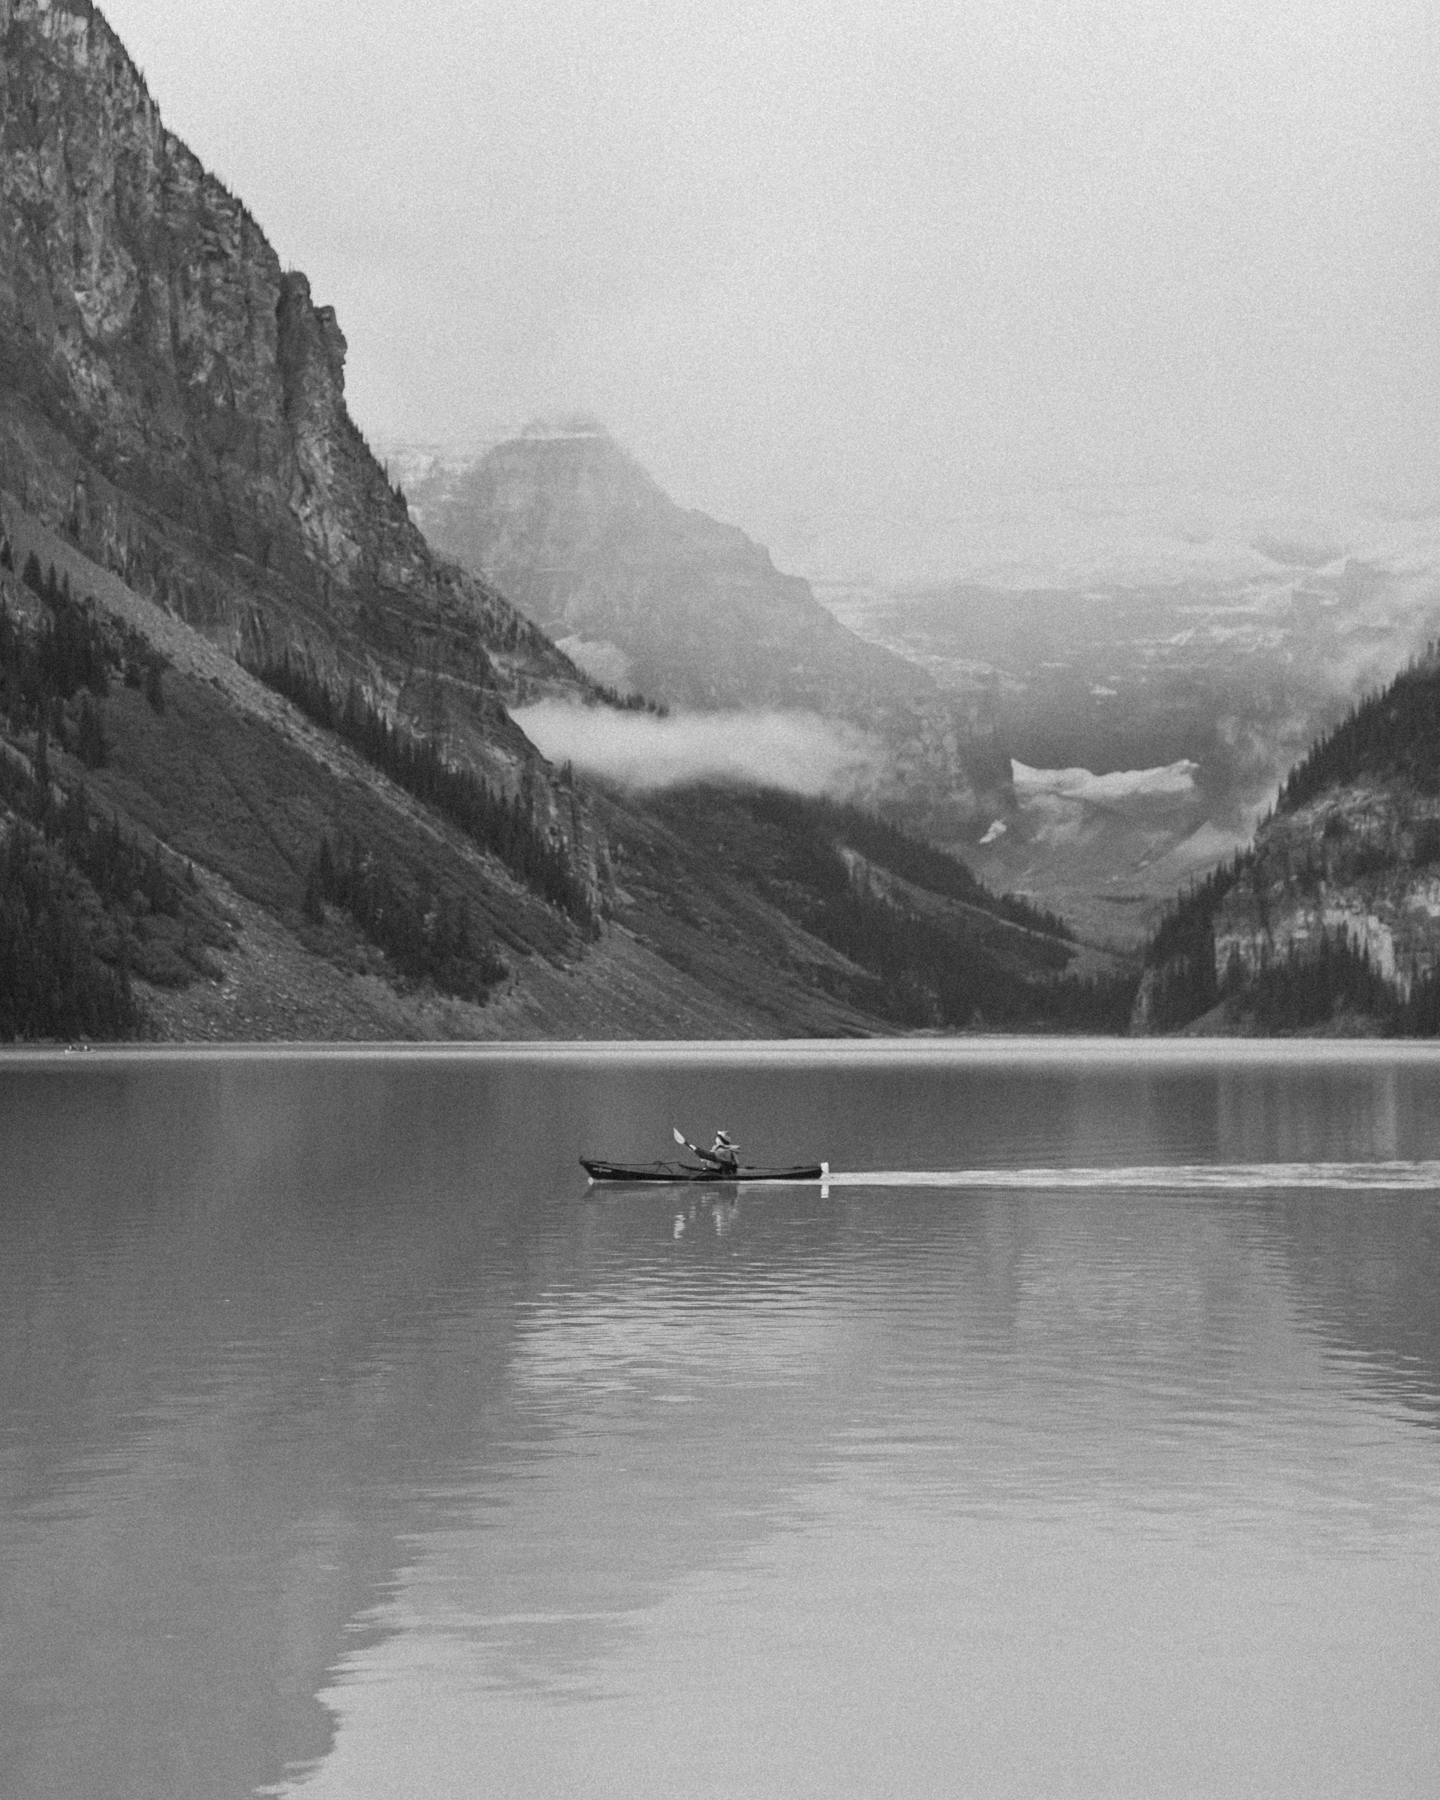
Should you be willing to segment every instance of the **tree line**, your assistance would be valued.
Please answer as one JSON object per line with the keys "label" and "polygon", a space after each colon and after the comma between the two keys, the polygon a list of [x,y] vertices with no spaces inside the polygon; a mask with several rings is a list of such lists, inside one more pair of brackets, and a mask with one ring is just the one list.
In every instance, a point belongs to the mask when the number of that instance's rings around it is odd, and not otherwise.
{"label": "tree line", "polygon": [[[811,932],[877,978],[864,1000],[877,1011],[906,1027],[1023,1027],[1120,1032],[1128,1023],[1137,981],[1132,972],[1093,979],[1026,968],[977,939],[974,928],[954,919],[928,916],[858,889],[830,836],[843,824],[847,843],[860,836],[880,861],[880,847],[896,857],[914,847],[907,866],[916,871],[930,867],[924,847],[854,809],[766,794],[749,797],[757,818],[784,828],[784,849],[772,875],[759,881],[767,897]],[[989,893],[959,864],[935,851],[951,871],[951,891]]]}
{"label": "tree line", "polygon": [[567,847],[539,830],[531,812],[518,798],[505,798],[470,770],[446,763],[435,743],[392,721],[366,698],[352,679],[343,695],[288,653],[251,666],[251,671],[322,727],[334,732],[398,785],[458,827],[480,848],[493,854],[533,891],[593,933],[599,928],[586,884],[576,873]]}
{"label": "tree line", "polygon": [[1144,950],[1143,961],[1147,976],[1149,1026],[1160,1031],[1178,1029],[1217,1005],[1222,995],[1216,969],[1214,919],[1221,905],[1243,872],[1254,866],[1254,852],[1245,851],[1217,867],[1174,902],[1153,933]]}
{"label": "tree line", "polygon": [[1424,794],[1440,794],[1440,645],[1432,643],[1423,657],[1412,662],[1387,688],[1362,700],[1339,726],[1319,739],[1304,759],[1292,770],[1281,789],[1279,804],[1283,811],[1297,810],[1330,786],[1346,785],[1362,775],[1409,778]]}
{"label": "tree line", "polygon": [[[137,634],[119,634],[102,622],[92,600],[77,602],[52,565],[44,574],[32,552],[20,576],[45,609],[38,623],[13,614],[0,595],[0,713],[10,734],[34,734],[28,755],[0,750],[0,830],[0,1039],[136,1037],[148,1027],[131,985],[131,972],[179,986],[210,969],[204,947],[228,941],[228,932],[199,891],[191,869],[183,875],[163,861],[158,842],[145,849],[117,821],[95,813],[82,782],[59,791],[51,764],[55,748],[72,749],[89,768],[103,766],[107,753],[101,707],[116,672],[140,686],[152,682],[151,703],[163,706],[159,660]],[[14,573],[13,548],[0,541],[0,568]]]}
{"label": "tree line", "polygon": [[[0,710],[11,729],[35,730],[36,744],[30,767],[0,750],[0,1041],[137,1036],[145,1024],[123,964],[117,968],[98,953],[96,921],[103,904],[69,857],[51,799],[48,742],[52,724],[63,724],[63,704],[83,686],[102,696],[108,680],[108,661],[91,613],[76,607],[51,572],[47,580],[32,554],[21,577],[51,610],[36,632],[13,617],[0,594]],[[0,569],[15,573],[14,551],[7,537],[0,541]]]}
{"label": "tree line", "polygon": [[622,693],[612,685],[592,681],[591,685],[596,696],[606,705],[615,710],[634,712],[643,712],[660,719],[669,718],[669,708],[665,703],[652,701],[639,692]]}
{"label": "tree line", "polygon": [[983,884],[962,860],[911,835],[898,826],[853,804],[807,798],[776,789],[761,789],[748,798],[754,817],[788,832],[820,832],[838,840],[898,876],[932,892],[961,901],[1037,933],[1073,943],[1074,932],[1059,914],[1033,905],[1015,894],[997,894]]}
{"label": "tree line", "polygon": [[1317,945],[1302,952],[1292,944],[1284,956],[1252,972],[1243,969],[1236,958],[1218,984],[1223,997],[1243,997],[1244,1010],[1266,1035],[1298,1031],[1330,1022],[1338,1012],[1351,1012],[1374,1020],[1390,1030],[1398,1030],[1403,1006],[1390,983],[1374,968],[1367,953],[1345,929],[1322,930]]}
{"label": "tree line", "polygon": [[62,854],[28,823],[14,817],[0,835],[0,1041],[91,1038],[112,1039],[141,1036],[146,1024],[124,967],[111,967],[96,954],[83,885]]}
{"label": "tree line", "polygon": [[881,1010],[907,1026],[1037,1028],[1121,1032],[1128,1025],[1137,981],[1133,973],[1084,978],[1071,974],[1039,974],[1015,968],[956,925],[900,909],[855,888],[838,856],[847,883],[804,910],[803,924],[824,941],[882,979]]}
{"label": "tree line", "polygon": [[[1409,1036],[1440,1033],[1440,984],[1430,975],[1417,981],[1406,1001],[1344,933],[1322,933],[1318,946],[1301,953],[1294,950],[1253,972],[1234,962],[1225,972],[1216,969],[1214,918],[1240,876],[1251,873],[1262,926],[1267,913],[1258,854],[1251,849],[1219,867],[1174,903],[1145,947],[1150,1024],[1160,1030],[1179,1028],[1226,999],[1240,1002],[1264,1031],[1301,1030],[1327,1021],[1337,1008],[1363,1013],[1383,1030]],[[1433,643],[1382,691],[1362,699],[1335,730],[1321,736],[1283,782],[1277,804],[1281,812],[1295,812],[1328,790],[1367,777],[1409,779],[1422,793],[1440,794],[1440,644]],[[1383,871],[1403,860],[1396,845],[1350,842],[1346,820],[1338,814],[1326,820],[1322,843],[1297,864],[1288,857],[1283,866],[1284,887],[1316,888],[1337,855],[1350,879]],[[1440,824],[1422,819],[1413,833],[1416,867],[1440,859]]]}
{"label": "tree line", "polygon": [[1429,1037],[1440,1034],[1440,978],[1433,971],[1414,982],[1407,999],[1374,966],[1367,952],[1344,927],[1322,931],[1317,946],[1300,953],[1293,944],[1286,955],[1248,974],[1236,965],[1227,971],[1220,984],[1221,995],[1243,997],[1245,1009],[1263,1033],[1271,1034],[1303,1030],[1326,1023],[1345,1011],[1372,1021],[1384,1036]]}
{"label": "tree line", "polygon": [[[68,576],[58,579],[53,562],[43,574],[37,555],[31,551],[20,578],[46,609],[39,627],[28,628],[11,613],[0,595],[0,708],[20,730],[44,727],[63,743],[69,726],[60,708],[83,690],[89,697],[81,706],[79,729],[89,736],[79,749],[91,767],[103,763],[103,731],[94,704],[108,696],[112,676],[119,674],[127,686],[142,689],[153,710],[164,711],[163,672],[167,662],[132,627],[122,632],[101,619],[92,596],[81,602],[74,599]],[[0,547],[0,565],[13,570],[13,553],[7,539]]]}
{"label": "tree line", "polygon": [[1317,943],[1302,950],[1292,943],[1284,954],[1251,970],[1234,953],[1226,970],[1216,970],[1214,915],[1239,878],[1256,867],[1256,853],[1247,850],[1216,869],[1174,903],[1147,945],[1144,960],[1149,976],[1148,1023],[1160,1032],[1183,1027],[1224,1001],[1233,1001],[1263,1034],[1301,1031],[1327,1023],[1340,1011],[1367,1017],[1384,1035],[1440,1036],[1440,974],[1430,972],[1414,981],[1407,999],[1374,965],[1364,947],[1344,928],[1322,929]]}
{"label": "tree line", "polygon": [[92,698],[84,708],[94,731],[94,702],[108,693],[110,673],[119,663],[90,601],[81,606],[73,600],[67,581],[57,582],[53,565],[43,577],[33,552],[27,560],[22,578],[48,611],[38,628],[27,629],[0,597],[0,708],[18,729],[44,728],[63,738],[66,728],[62,706],[84,688]]}
{"label": "tree line", "polygon": [[507,971],[492,942],[476,930],[468,899],[462,894],[412,888],[353,838],[332,842],[328,833],[322,835],[306,881],[301,913],[312,926],[325,924],[325,903],[344,910],[367,939],[381,949],[400,972],[415,981],[429,981],[437,990],[481,1003]]}

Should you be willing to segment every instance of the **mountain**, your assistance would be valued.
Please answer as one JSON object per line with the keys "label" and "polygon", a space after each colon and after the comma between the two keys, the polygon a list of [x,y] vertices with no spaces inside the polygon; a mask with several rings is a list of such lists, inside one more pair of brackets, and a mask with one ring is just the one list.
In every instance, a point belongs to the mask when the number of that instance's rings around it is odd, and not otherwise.
{"label": "mountain", "polygon": [[[1025,891],[1102,937],[1143,938],[1177,885],[1245,844],[1287,769],[1366,692],[1390,680],[1440,627],[1440,538],[1434,518],[1402,519],[1367,510],[1301,511],[1282,497],[1164,489],[1137,492],[1099,489],[973,499],[941,542],[918,520],[908,545],[914,573],[900,573],[900,545],[816,543],[791,550],[821,597],[851,629],[923,666],[943,690],[979,710],[1004,754],[1050,778],[1001,796],[987,843],[958,844],[991,883]],[[1102,778],[1135,777],[1132,796],[1062,787],[1061,776],[1077,767]],[[1142,795],[1141,776],[1190,764],[1189,782]],[[863,555],[869,575],[846,579],[838,572]]]}
{"label": "mountain", "polygon": [[[724,941],[729,928],[714,906],[717,896],[730,895],[783,916],[790,929],[829,946],[838,958],[832,970],[813,974],[833,995],[898,1029],[1122,1031],[1130,1015],[1138,974],[1128,961],[1078,944],[1062,920],[984,887],[964,864],[861,808],[764,789],[695,788],[671,791],[646,810],[672,847],[661,862],[641,841],[632,857],[629,829],[617,820],[613,837],[619,877],[627,887],[661,864],[665,879],[657,898],[671,919],[702,927],[711,944]],[[673,855],[677,842],[690,852],[688,872]],[[742,937],[732,941],[737,958],[748,948]]]}
{"label": "mountain", "polygon": [[[599,706],[595,683],[491,582],[461,570],[433,550],[347,412],[339,322],[279,260],[251,215],[166,128],[132,60],[90,0],[0,1],[0,1037],[324,1038],[701,1037],[867,1033],[932,1019],[994,1025],[1011,1015],[1068,1026],[1114,1006],[1125,976],[1092,975],[1055,922],[990,892],[923,846],[798,800],[798,814],[718,791],[648,803],[548,765],[509,711],[543,697]],[[909,679],[860,646],[854,662]],[[815,620],[817,642],[845,636]]]}
{"label": "mountain", "polygon": [[332,309],[314,304],[304,274],[285,270],[248,210],[166,129],[138,71],[98,9],[80,0],[6,0],[0,83],[0,482],[29,514],[71,539],[88,557],[240,657],[289,650],[397,705],[443,704],[448,728],[503,781],[532,759],[497,704],[530,683],[574,689],[578,671],[497,593],[435,557],[344,407],[345,340]]}
{"label": "mountain", "polygon": [[974,820],[1009,776],[971,707],[945,695],[930,676],[908,659],[856,636],[818,602],[807,581],[777,570],[768,551],[737,528],[675,503],[597,421],[579,418],[537,424],[474,458],[449,459],[399,448],[391,454],[418,522],[436,547],[503,591],[598,680],[683,709],[807,710],[865,728],[882,742],[887,762],[869,797],[902,806],[909,820],[941,839],[973,835]]}
{"label": "mountain", "polygon": [[410,505],[432,544],[501,588],[549,634],[652,698],[691,708],[833,707],[866,718],[878,708],[921,705],[934,697],[934,684],[909,662],[854,637],[815,600],[807,582],[777,571],[768,552],[738,529],[674,502],[595,420],[534,424],[520,437],[494,446],[469,467],[404,473]]}
{"label": "mountain", "polygon": [[1342,1030],[1435,1035],[1440,1029],[1440,647],[1433,645],[1383,689],[1367,698],[1292,771],[1250,848],[1220,867],[1176,904],[1149,944],[1134,1016],[1137,1028],[1248,1031]]}
{"label": "mountain", "polygon": [[562,839],[536,829],[536,810],[506,799],[400,719],[296,662],[249,669],[0,496],[0,1038],[466,1038],[864,1035],[922,1025],[993,1027],[1015,1021],[1064,1028],[1117,1021],[1134,979],[1087,961],[1056,921],[984,890],[962,866],[875,819],[795,797],[692,789],[649,805],[545,771],[556,804],[570,806],[595,858],[593,882]]}

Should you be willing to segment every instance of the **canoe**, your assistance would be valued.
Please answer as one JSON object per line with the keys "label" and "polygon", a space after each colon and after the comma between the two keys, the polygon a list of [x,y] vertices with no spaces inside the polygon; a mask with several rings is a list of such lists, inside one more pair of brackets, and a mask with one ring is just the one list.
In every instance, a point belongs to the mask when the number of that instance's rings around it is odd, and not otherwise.
{"label": "canoe", "polygon": [[716,1183],[796,1181],[821,1181],[829,1174],[828,1163],[823,1163],[775,1168],[741,1166],[733,1172],[723,1173],[716,1169],[684,1162],[658,1162],[636,1165],[619,1164],[595,1159],[581,1158],[581,1164],[593,1182]]}

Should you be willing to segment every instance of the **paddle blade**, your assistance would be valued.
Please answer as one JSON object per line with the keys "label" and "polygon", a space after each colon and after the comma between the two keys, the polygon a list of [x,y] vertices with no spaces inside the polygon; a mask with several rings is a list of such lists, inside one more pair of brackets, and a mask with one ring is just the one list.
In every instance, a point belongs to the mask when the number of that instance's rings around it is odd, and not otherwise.
{"label": "paddle blade", "polygon": [[676,1143],[686,1147],[687,1141],[679,1129],[672,1127],[672,1134]]}

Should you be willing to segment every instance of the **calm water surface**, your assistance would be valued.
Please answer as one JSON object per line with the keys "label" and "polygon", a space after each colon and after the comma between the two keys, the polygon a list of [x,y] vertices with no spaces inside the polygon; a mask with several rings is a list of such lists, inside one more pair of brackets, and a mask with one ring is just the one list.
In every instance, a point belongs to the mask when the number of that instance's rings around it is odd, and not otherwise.
{"label": "calm water surface", "polygon": [[[71,1056],[0,1060],[0,1794],[20,1800],[185,1800],[266,1792],[322,1800],[726,1796],[1434,1796],[1440,1780],[1440,1057],[1423,1050],[968,1045],[771,1052]],[[840,1179],[821,1189],[586,1190],[577,1155],[665,1156],[672,1122],[693,1136],[725,1123],[757,1161],[828,1157]]]}

